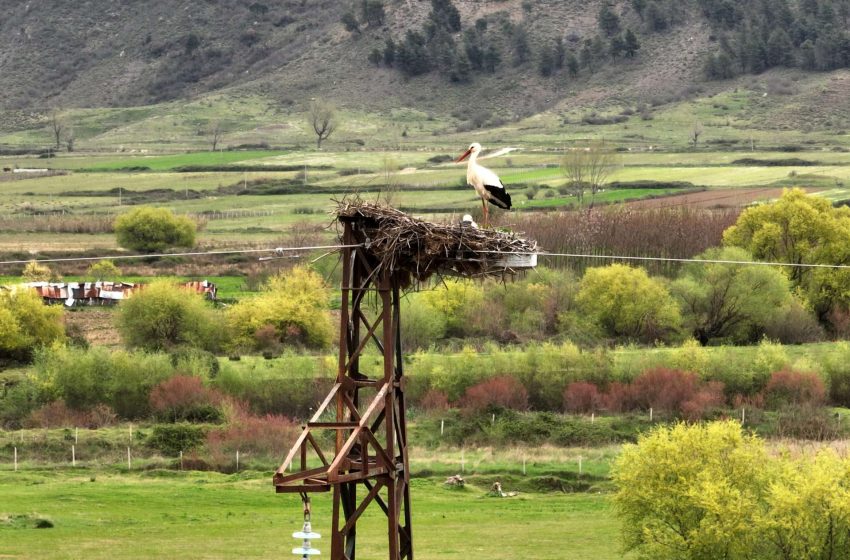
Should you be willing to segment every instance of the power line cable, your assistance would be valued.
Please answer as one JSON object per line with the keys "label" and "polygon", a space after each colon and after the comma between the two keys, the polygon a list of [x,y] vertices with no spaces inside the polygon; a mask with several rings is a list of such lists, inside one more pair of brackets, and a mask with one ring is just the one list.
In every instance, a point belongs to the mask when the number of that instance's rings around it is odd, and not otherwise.
{"label": "power line cable", "polygon": [[0,265],[19,264],[26,264],[30,262],[44,263],[53,262],[76,262],[108,260],[138,259],[160,257],[191,256],[224,255],[258,253],[271,253],[279,255],[288,252],[330,249],[356,248],[362,246],[360,243],[355,245],[331,245],[300,247],[284,247],[257,249],[240,249],[216,251],[207,251],[172,253],[123,255],[115,255],[95,257],[75,257],[44,259],[0,261]]}

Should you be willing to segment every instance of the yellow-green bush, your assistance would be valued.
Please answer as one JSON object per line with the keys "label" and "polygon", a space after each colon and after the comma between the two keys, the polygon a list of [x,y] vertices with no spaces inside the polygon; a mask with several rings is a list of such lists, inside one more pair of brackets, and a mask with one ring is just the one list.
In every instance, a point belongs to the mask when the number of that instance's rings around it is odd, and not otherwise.
{"label": "yellow-green bush", "polygon": [[258,348],[258,342],[255,336],[261,328],[272,326],[280,343],[302,345],[313,348],[327,348],[330,344],[333,334],[329,310],[329,291],[321,277],[310,269],[303,267],[296,267],[291,270],[270,279],[259,296],[241,301],[228,310],[227,317],[233,336],[232,345],[237,348]]}
{"label": "yellow-green bush", "polygon": [[36,292],[28,290],[0,291],[0,358],[15,359],[27,359],[37,347],[65,339],[62,311],[61,307],[45,306]]}
{"label": "yellow-green bush", "polygon": [[576,301],[580,308],[611,336],[650,342],[669,338],[677,332],[681,324],[681,318],[678,307],[665,286],[659,281],[649,277],[645,270],[624,265],[615,264],[610,266],[588,269],[581,281]]}
{"label": "yellow-green bush", "polygon": [[152,252],[161,251],[173,246],[182,247],[192,247],[195,243],[196,223],[187,217],[175,215],[172,211],[163,208],[139,207],[117,217],[114,226],[118,244],[123,247],[144,252]]}
{"label": "yellow-green bush", "polygon": [[181,346],[192,346],[215,352],[223,344],[226,334],[226,330],[222,316],[208,305],[202,295],[188,289],[182,288],[168,281],[155,281],[150,284],[120,305],[117,316],[117,323],[122,339],[128,347],[150,350],[171,350]]}
{"label": "yellow-green bush", "polygon": [[792,460],[787,455],[773,456],[767,453],[762,441],[745,433],[737,422],[727,421],[700,425],[660,427],[641,437],[636,445],[625,446],[613,469],[613,477],[618,489],[615,499],[619,515],[623,520],[625,548],[634,552],[637,558],[659,560],[697,560],[723,558],[730,560],[761,559],[844,558],[850,547],[850,460],[840,458],[832,450],[823,450],[815,456]]}

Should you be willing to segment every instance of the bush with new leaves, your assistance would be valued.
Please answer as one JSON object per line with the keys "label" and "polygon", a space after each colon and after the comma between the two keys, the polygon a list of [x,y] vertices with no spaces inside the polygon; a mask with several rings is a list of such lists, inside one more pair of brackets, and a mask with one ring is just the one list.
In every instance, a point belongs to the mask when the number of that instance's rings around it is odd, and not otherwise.
{"label": "bush with new leaves", "polygon": [[122,275],[120,268],[116,266],[112,260],[103,259],[93,264],[87,269],[87,276],[97,280],[102,280],[106,279],[111,280],[115,280]]}
{"label": "bush with new leaves", "polygon": [[24,281],[29,282],[50,281],[55,276],[52,270],[47,266],[34,260],[28,262],[24,267],[21,274]]}
{"label": "bush with new leaves", "polygon": [[29,290],[19,290],[12,292],[0,291],[0,359],[9,359],[18,360],[29,359],[36,348],[66,339],[61,308],[44,305],[37,293]]}
{"label": "bush with new leaves", "polygon": [[181,346],[192,346],[215,352],[221,345],[226,332],[222,316],[205,302],[203,296],[167,281],[154,281],[120,305],[117,316],[117,323],[122,339],[128,347],[150,350],[172,350]]}
{"label": "bush with new leaves", "polygon": [[327,348],[330,344],[333,332],[329,310],[329,290],[318,274],[305,267],[296,267],[268,280],[260,295],[240,302],[228,310],[227,318],[234,336],[233,345],[238,348],[258,349],[259,344],[268,344],[268,336],[259,340],[256,335],[262,329],[273,327],[276,339],[283,344],[301,345],[313,348]]}
{"label": "bush with new leaves", "polygon": [[847,514],[847,489],[850,484],[850,460],[840,458],[833,450],[823,449],[815,455],[792,459],[786,454],[768,454],[762,441],[745,433],[737,422],[727,421],[693,425],[662,426],[641,437],[636,445],[626,445],[616,461],[612,474],[618,489],[614,499],[624,530],[624,546],[639,558],[658,560],[751,559],[772,560],[814,558],[845,558],[850,546],[850,518]]}
{"label": "bush with new leaves", "polygon": [[119,245],[126,248],[146,252],[153,252],[162,251],[170,247],[192,247],[195,243],[196,224],[188,217],[175,215],[172,211],[162,208],[140,207],[121,215],[116,218],[114,227]]}
{"label": "bush with new leaves", "polygon": [[681,319],[678,307],[665,286],[659,281],[650,277],[645,270],[624,265],[614,264],[609,266],[588,269],[581,281],[576,301],[582,311],[605,330],[610,336],[627,338],[648,342],[670,338],[679,330]]}

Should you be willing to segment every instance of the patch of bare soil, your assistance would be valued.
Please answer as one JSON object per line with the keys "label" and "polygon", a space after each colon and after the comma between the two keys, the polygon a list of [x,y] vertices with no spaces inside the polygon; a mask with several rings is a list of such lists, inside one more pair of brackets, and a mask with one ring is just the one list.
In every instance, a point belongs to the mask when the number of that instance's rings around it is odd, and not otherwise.
{"label": "patch of bare soil", "polygon": [[[636,201],[627,203],[630,208],[650,209],[680,207],[692,207],[710,209],[723,209],[744,207],[754,202],[779,198],[783,192],[783,188],[741,188],[737,189],[721,189],[692,193],[673,195],[666,197]],[[805,188],[806,192],[810,193],[819,192],[822,188]]]}
{"label": "patch of bare soil", "polygon": [[66,324],[73,329],[78,329],[89,343],[94,346],[120,347],[120,336],[114,324],[115,308],[103,307],[92,307],[72,310],[66,310],[65,315]]}

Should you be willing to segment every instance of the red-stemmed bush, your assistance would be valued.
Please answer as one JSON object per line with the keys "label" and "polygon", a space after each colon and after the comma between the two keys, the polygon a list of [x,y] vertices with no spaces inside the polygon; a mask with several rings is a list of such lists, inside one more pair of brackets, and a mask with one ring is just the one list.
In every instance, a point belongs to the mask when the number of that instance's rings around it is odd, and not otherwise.
{"label": "red-stemmed bush", "polygon": [[681,404],[680,412],[683,418],[693,421],[705,418],[713,409],[717,409],[725,404],[724,390],[724,383],[717,381],[711,381],[700,387],[694,396]]}
{"label": "red-stemmed bush", "polygon": [[449,408],[449,403],[448,398],[445,392],[437,389],[431,389],[423,396],[421,403],[421,408],[426,411],[441,411]]}
{"label": "red-stemmed bush", "polygon": [[227,428],[212,430],[207,434],[207,446],[211,457],[215,463],[226,468],[235,462],[235,454],[238,450],[245,458],[266,458],[281,461],[284,455],[301,432],[300,426],[285,416],[269,414],[261,416],[256,416],[237,409]]}
{"label": "red-stemmed bush", "polygon": [[170,421],[186,420],[209,421],[217,421],[221,419],[221,414],[218,408],[225,398],[218,391],[204,387],[202,380],[194,376],[177,375],[160,383],[152,389],[149,399],[152,410],[161,418]]}
{"label": "red-stemmed bush", "polygon": [[631,385],[625,384],[618,382],[614,382],[609,385],[607,392],[604,395],[603,400],[605,409],[611,412],[616,412],[621,413],[633,410],[637,407],[634,392]]}
{"label": "red-stemmed bush", "polygon": [[815,405],[822,404],[826,397],[826,390],[824,382],[816,373],[808,372],[798,372],[787,369],[783,369],[772,374],[764,390],[765,401],[770,407],[777,408],[787,404],[802,405]]}
{"label": "red-stemmed bush", "polygon": [[526,410],[528,406],[528,392],[518,380],[511,376],[499,376],[481,382],[468,388],[460,401],[461,407],[472,411],[481,411],[493,407],[517,410]]}
{"label": "red-stemmed bush", "polygon": [[644,372],[634,379],[632,387],[637,405],[643,409],[652,408],[657,411],[674,412],[679,412],[684,402],[691,400],[695,397],[699,386],[699,380],[695,374],[678,370],[663,368],[652,368]]}
{"label": "red-stemmed bush", "polygon": [[564,407],[567,412],[580,413],[588,413],[595,412],[600,409],[603,403],[603,397],[596,385],[588,382],[580,381],[569,384],[564,391],[563,397]]}

